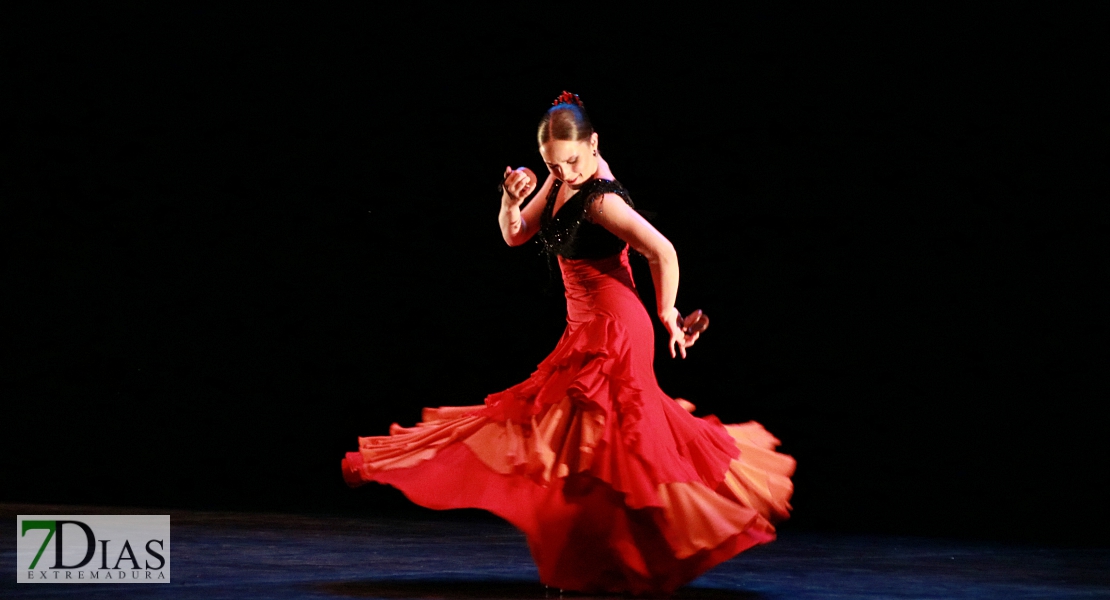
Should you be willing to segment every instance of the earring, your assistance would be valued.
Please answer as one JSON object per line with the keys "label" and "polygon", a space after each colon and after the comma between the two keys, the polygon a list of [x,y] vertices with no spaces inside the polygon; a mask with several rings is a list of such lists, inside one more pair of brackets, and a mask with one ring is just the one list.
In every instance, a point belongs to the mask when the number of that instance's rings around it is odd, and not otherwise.
{"label": "earring", "polygon": [[597,151],[596,148],[594,148],[592,153],[594,157],[595,156],[597,155]]}

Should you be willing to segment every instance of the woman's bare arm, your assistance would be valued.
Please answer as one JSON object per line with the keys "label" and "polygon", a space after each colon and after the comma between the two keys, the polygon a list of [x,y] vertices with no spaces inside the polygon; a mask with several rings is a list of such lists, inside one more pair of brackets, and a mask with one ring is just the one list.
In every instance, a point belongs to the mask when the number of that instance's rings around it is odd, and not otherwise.
{"label": "woman's bare arm", "polygon": [[677,322],[679,313],[675,306],[679,280],[679,270],[677,256],[673,244],[616,194],[605,194],[591,203],[588,215],[592,221],[601,225],[627,243],[638,252],[646,257],[649,262],[656,294],[657,314],[671,336],[669,346],[673,358],[676,346],[684,359],[685,348],[693,344],[697,336],[685,336]]}
{"label": "woman's bare arm", "polygon": [[[499,224],[506,243],[511,246],[517,246],[526,242],[538,231],[540,219],[547,196],[554,182],[554,177],[549,173],[547,179],[530,201],[524,207],[520,208],[521,201],[507,191],[503,192],[501,208],[499,215]],[[509,179],[505,187],[511,190]]]}

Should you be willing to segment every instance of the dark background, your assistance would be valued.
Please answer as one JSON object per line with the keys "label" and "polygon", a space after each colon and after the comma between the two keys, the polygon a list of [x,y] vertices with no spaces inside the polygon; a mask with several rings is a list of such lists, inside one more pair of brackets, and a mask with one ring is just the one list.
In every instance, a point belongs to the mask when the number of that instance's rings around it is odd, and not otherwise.
{"label": "dark background", "polygon": [[[1106,108],[1095,12],[973,12],[966,8],[842,12],[601,14],[585,6],[551,5],[547,12],[442,12],[413,5],[411,14],[186,8],[4,10],[2,105],[3,337],[0,501],[375,514],[412,511],[399,493],[383,486],[345,487],[338,462],[360,435],[383,435],[391,422],[414,423],[422,406],[467,405],[524,379],[553,346],[564,326],[563,299],[536,244],[506,248],[496,224],[499,177],[506,164],[544,171],[533,136],[541,112],[564,88],[582,95],[614,172],[680,253],[679,309],[704,308],[714,325],[682,363],[657,346],[657,374],[663,389],[728,422],[759,420],[798,458],[794,516],[783,528],[1102,543],[1109,532],[1105,403],[1107,312],[1095,290],[1107,280],[1104,136],[1092,117]],[[654,307],[650,275],[642,259],[634,265],[644,301]]]}

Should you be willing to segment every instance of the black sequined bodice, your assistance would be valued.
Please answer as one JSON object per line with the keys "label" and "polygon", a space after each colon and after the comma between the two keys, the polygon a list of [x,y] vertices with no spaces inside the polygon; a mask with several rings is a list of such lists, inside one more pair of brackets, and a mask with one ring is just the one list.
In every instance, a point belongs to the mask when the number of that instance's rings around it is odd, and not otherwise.
{"label": "black sequined bodice", "polygon": [[562,182],[556,180],[547,197],[540,224],[538,236],[547,253],[570,259],[599,259],[616,254],[623,250],[626,243],[603,227],[590,221],[586,216],[593,201],[608,193],[619,195],[629,206],[635,207],[626,189],[617,181],[596,179],[585,183],[575,195],[566,201],[557,213],[553,215],[555,199]]}

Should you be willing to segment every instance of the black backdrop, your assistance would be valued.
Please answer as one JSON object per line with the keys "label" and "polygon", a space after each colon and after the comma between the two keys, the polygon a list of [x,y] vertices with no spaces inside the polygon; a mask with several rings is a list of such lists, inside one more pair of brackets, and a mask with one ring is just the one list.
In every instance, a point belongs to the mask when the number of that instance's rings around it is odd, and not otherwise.
{"label": "black backdrop", "polygon": [[[799,459],[792,528],[1098,542],[1108,533],[1105,423],[1096,412],[1105,398],[1106,310],[1095,290],[1105,279],[1106,193],[1091,153],[1106,143],[1086,112],[1097,103],[1096,14],[968,12],[966,7],[893,12],[600,14],[554,5],[546,12],[443,13],[413,7],[408,15],[165,8],[11,13],[4,19],[3,223],[5,228],[2,501],[378,513],[407,509],[400,494],[379,485],[347,490],[337,467],[360,435],[384,435],[390,423],[412,424],[423,406],[472,404],[527,377],[562,331],[563,302],[536,245],[508,249],[496,229],[497,183],[506,164],[542,170],[533,130],[545,106],[564,88],[584,98],[614,172],[680,253],[680,310],[706,309],[714,324],[684,362],[671,360],[657,344],[657,375],[664,389],[729,422],[759,420]],[[642,261],[634,264],[644,302],[653,307],[649,272]]]}

